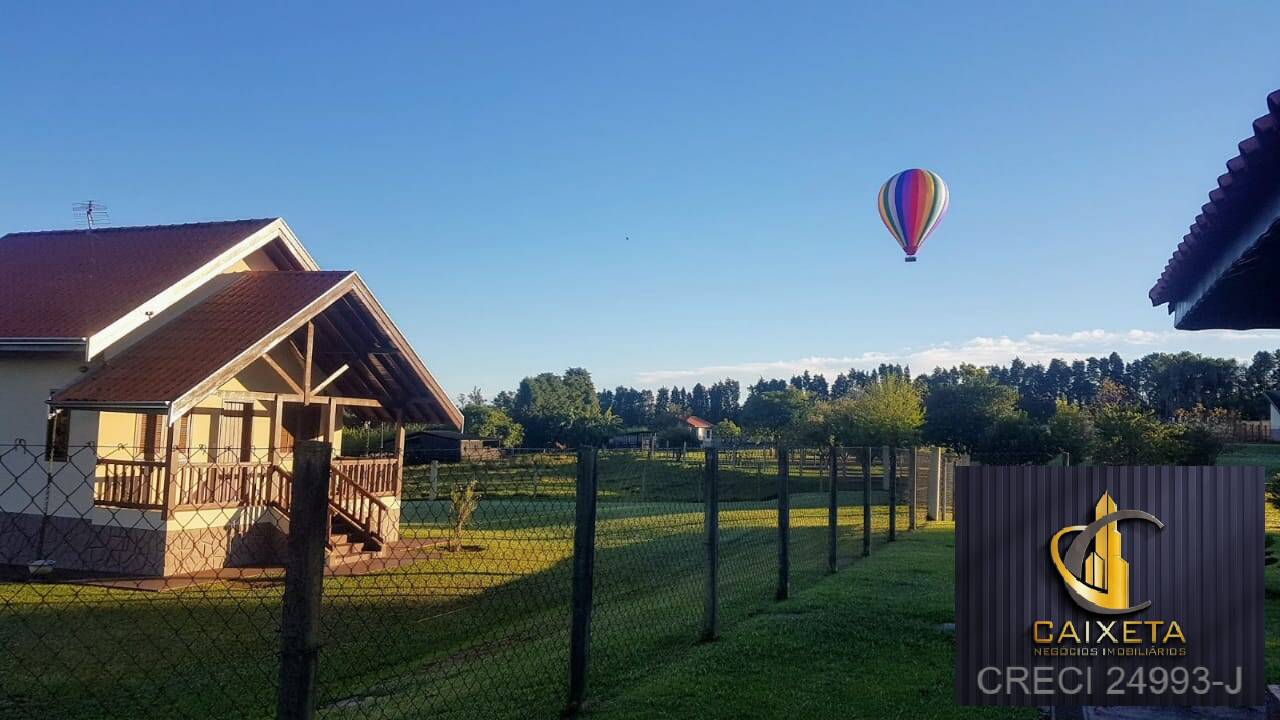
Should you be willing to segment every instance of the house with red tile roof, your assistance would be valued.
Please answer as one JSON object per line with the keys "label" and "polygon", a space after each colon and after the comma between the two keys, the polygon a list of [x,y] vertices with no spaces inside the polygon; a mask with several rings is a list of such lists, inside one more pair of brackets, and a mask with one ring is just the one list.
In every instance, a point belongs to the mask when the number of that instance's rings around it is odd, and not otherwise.
{"label": "house with red tile roof", "polygon": [[682,419],[682,424],[691,430],[699,442],[704,442],[712,438],[714,425],[708,421],[697,416],[691,415]]}
{"label": "house with red tile roof", "polygon": [[[13,233],[0,238],[0,566],[43,561],[71,570],[165,576],[279,561],[288,527],[292,448],[301,440],[325,440],[339,448],[344,421],[393,423],[401,440],[404,422],[417,422],[461,430],[462,416],[356,272],[321,270],[282,218],[178,225]],[[333,458],[330,507],[336,537],[345,534],[342,556],[364,557],[398,541],[403,440],[382,457]]]}

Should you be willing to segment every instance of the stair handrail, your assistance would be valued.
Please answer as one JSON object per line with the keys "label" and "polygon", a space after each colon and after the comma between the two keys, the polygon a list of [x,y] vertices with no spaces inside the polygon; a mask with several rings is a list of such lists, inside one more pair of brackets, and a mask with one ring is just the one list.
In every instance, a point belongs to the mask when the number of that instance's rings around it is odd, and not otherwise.
{"label": "stair handrail", "polygon": [[[390,516],[390,510],[378,497],[367,490],[334,464],[330,467],[329,505],[338,515],[366,533],[379,545],[385,545],[384,524]],[[363,505],[364,512],[360,511]]]}

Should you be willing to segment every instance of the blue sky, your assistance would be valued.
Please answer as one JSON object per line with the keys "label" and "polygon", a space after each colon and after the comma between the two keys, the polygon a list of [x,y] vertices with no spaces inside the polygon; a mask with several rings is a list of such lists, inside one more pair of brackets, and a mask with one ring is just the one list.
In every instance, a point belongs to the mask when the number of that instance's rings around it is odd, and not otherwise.
{"label": "blue sky", "polygon": [[[1273,2],[1194,3],[914,3],[478,3],[345,6],[25,4],[8,7],[0,31],[0,231],[66,227],[73,200],[103,200],[116,226],[283,215],[324,267],[358,269],[449,391],[509,389],[525,374],[585,365],[602,385],[644,385],[825,370],[894,359],[925,366],[1118,351],[1127,356],[1184,348],[1236,357],[1280,345],[1276,335],[1173,332],[1165,311],[1151,308],[1145,294],[1280,78],[1274,39],[1280,5]],[[950,183],[952,208],[913,266],[904,264],[874,210],[874,196],[886,176],[913,165],[934,169]]]}

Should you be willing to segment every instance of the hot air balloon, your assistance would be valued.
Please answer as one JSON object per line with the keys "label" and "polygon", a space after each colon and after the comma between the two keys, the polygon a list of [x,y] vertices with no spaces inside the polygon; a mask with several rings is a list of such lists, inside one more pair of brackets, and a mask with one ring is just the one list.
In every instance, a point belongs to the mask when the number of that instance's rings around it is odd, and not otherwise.
{"label": "hot air balloon", "polygon": [[891,177],[879,190],[878,207],[881,219],[907,255],[905,262],[915,262],[917,253],[925,240],[936,227],[948,209],[949,195],[948,189],[940,176],[928,170],[913,168],[901,172]]}

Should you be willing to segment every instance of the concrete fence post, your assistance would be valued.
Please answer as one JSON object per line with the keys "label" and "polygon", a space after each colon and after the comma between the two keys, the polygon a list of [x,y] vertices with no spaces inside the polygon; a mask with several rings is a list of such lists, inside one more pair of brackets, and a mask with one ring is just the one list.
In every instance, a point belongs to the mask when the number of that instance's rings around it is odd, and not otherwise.
{"label": "concrete fence post", "polygon": [[712,446],[705,451],[704,482],[704,537],[706,557],[703,624],[701,638],[705,642],[718,638],[718,606],[719,528],[718,524],[719,496],[718,450]]}
{"label": "concrete fence post", "polygon": [[941,520],[941,504],[942,464],[942,447],[932,447],[931,452],[930,471],[927,492],[927,510],[926,519],[932,521]]}
{"label": "concrete fence post", "polygon": [[591,624],[595,537],[597,510],[597,452],[595,448],[585,447],[578,450],[575,509],[574,548],[572,563],[571,614],[569,665],[569,695],[565,715],[573,715],[579,710],[585,697]]}
{"label": "concrete fence post", "polygon": [[329,529],[328,503],[332,446],[325,442],[307,441],[298,444],[294,452],[292,492],[290,504],[290,527],[287,540],[286,574],[282,600],[280,665],[277,720],[312,720],[316,711],[316,673],[319,649],[318,629],[326,546]]}
{"label": "concrete fence post", "polygon": [[787,448],[780,446],[777,451],[778,472],[777,481],[777,532],[778,578],[775,598],[780,601],[789,598],[789,536],[790,522],[789,473],[789,453]]}

